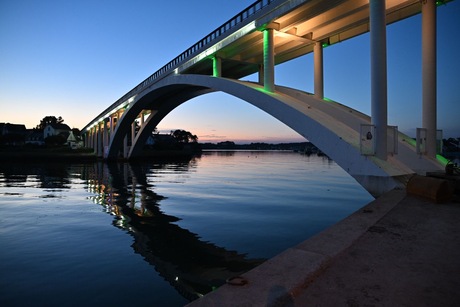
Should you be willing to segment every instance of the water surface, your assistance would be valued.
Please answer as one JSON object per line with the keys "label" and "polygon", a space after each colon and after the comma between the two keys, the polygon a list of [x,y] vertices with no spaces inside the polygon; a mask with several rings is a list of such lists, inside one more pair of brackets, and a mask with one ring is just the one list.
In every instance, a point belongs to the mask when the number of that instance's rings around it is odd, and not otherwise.
{"label": "water surface", "polygon": [[373,198],[328,157],[304,156],[292,152],[226,151],[220,152],[205,152],[201,157],[190,160],[164,163],[74,164],[18,164],[0,163],[0,305],[94,305],[181,306],[224,283],[227,278],[240,274],[333,224],[369,202]]}

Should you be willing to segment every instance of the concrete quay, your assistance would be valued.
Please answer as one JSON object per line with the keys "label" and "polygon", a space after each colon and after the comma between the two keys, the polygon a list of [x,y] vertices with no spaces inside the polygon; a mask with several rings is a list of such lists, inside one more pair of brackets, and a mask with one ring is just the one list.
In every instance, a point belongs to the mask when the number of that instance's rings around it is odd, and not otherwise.
{"label": "concrete quay", "polygon": [[426,199],[408,195],[402,190],[392,190],[333,226],[300,244],[287,250],[234,280],[237,285],[227,284],[186,306],[192,307],[203,306],[460,306],[460,203],[451,201],[447,203],[438,204]]}

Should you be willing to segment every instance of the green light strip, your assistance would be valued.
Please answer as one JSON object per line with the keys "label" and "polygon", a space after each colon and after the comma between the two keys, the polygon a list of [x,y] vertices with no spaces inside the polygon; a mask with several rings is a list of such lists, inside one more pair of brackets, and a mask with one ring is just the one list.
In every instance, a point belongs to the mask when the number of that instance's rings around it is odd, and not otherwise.
{"label": "green light strip", "polygon": [[446,166],[449,161],[449,160],[441,155],[438,154],[437,153],[436,158],[438,161],[439,162],[444,166]]}

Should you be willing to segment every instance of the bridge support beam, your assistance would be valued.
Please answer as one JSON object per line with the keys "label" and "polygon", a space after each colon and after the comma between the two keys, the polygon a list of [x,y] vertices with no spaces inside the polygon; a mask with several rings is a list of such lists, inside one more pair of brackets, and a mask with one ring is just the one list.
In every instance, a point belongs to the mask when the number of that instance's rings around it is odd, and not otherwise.
{"label": "bridge support beam", "polygon": [[387,160],[387,77],[386,32],[386,0],[370,0],[370,30],[371,86],[371,122],[376,128],[376,134],[374,140],[376,156],[383,160]]}
{"label": "bridge support beam", "polygon": [[100,121],[97,125],[96,136],[96,156],[101,157],[102,155],[102,130]]}
{"label": "bridge support beam", "polygon": [[128,134],[126,134],[123,140],[123,158],[127,159],[128,157],[129,152],[128,147]]}
{"label": "bridge support beam", "polygon": [[86,148],[93,148],[93,128],[90,128],[90,129],[86,131],[85,136],[85,143],[84,143]]}
{"label": "bridge support beam", "polygon": [[112,138],[114,130],[114,125],[115,117],[116,116],[112,115],[110,117],[110,135]]}
{"label": "bridge support beam", "polygon": [[131,146],[133,146],[136,134],[136,121],[134,120],[131,125]]}
{"label": "bridge support beam", "polygon": [[323,67],[323,50],[322,43],[318,42],[316,42],[314,46],[314,96],[317,98],[322,99],[324,98]]}
{"label": "bridge support beam", "polygon": [[102,154],[105,159],[106,157],[106,152],[108,151],[109,141],[108,124],[108,119],[104,119],[103,124],[103,144],[102,148],[103,150]]}
{"label": "bridge support beam", "polygon": [[97,126],[94,126],[92,129],[92,134],[91,143],[92,141],[91,147],[97,155]]}
{"label": "bridge support beam", "polygon": [[275,88],[274,83],[274,65],[275,67],[274,58],[274,29],[268,28],[263,31],[264,39],[263,49],[264,67],[264,89],[269,92],[274,92]]}
{"label": "bridge support beam", "polygon": [[437,104],[436,97],[437,93],[436,72],[437,67],[436,58],[436,7],[435,0],[424,0],[422,3],[422,106],[422,127],[426,129],[426,142],[425,147],[427,156],[435,158],[436,154],[437,122]]}
{"label": "bridge support beam", "polygon": [[213,59],[213,76],[216,77],[220,77],[222,76],[222,72],[221,63],[222,61],[220,57],[214,56]]}
{"label": "bridge support beam", "polygon": [[263,85],[264,81],[264,65],[260,65],[259,67],[258,76],[258,83],[262,85]]}

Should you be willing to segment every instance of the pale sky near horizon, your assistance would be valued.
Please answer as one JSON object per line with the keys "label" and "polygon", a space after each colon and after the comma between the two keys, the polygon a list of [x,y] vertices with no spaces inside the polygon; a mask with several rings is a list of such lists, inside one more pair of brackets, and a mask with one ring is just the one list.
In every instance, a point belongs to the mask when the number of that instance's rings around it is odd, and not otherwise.
{"label": "pale sky near horizon", "polygon": [[[243,9],[255,1],[251,0],[150,1],[146,0],[115,1],[17,0],[0,0],[0,122],[21,123],[32,129],[46,116],[61,116],[69,126],[80,129],[111,104],[151,74]],[[169,114],[158,126],[161,131],[184,129],[198,135],[200,142],[234,141],[238,143],[305,141],[302,137],[282,123],[249,104],[223,93],[213,93],[190,100]],[[389,124],[398,126],[400,130],[414,137],[416,127],[421,127],[421,14],[391,25],[387,29],[388,79],[388,104]],[[325,96],[370,115],[370,102],[369,35],[365,34],[350,40],[327,47],[324,51],[324,72]],[[444,130],[444,137],[460,137],[460,62],[459,58],[460,42],[457,37],[460,29],[460,1],[456,0],[438,8],[438,47],[437,51],[438,63],[438,128]],[[313,55],[310,54],[276,67],[275,83],[313,92]],[[255,80],[253,75],[243,80]]]}

